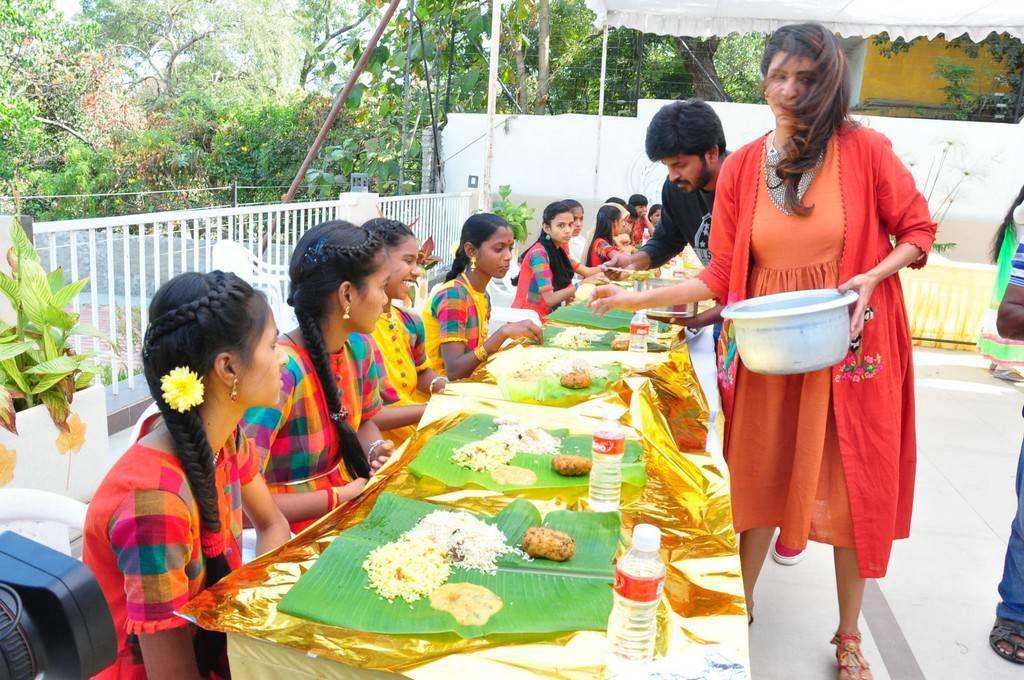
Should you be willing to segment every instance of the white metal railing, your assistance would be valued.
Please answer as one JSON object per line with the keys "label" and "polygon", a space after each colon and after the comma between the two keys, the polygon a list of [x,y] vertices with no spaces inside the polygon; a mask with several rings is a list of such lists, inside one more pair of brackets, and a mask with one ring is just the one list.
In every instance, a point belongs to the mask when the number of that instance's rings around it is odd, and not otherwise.
{"label": "white metal railing", "polygon": [[209,271],[214,243],[222,239],[231,239],[258,253],[271,265],[285,266],[296,242],[307,229],[324,220],[343,218],[341,211],[350,206],[340,201],[314,202],[176,211],[86,219],[37,222],[33,225],[33,240],[49,270],[62,266],[69,281],[87,277],[90,283],[71,304],[73,311],[82,314],[82,321],[117,341],[121,349],[119,357],[89,337],[74,337],[75,351],[96,352],[100,366],[111,371],[111,388],[116,395],[122,370],[129,388],[135,388],[137,372],[141,372],[141,344],[148,321],[149,298],[163,282],[184,271]]}
{"label": "white metal railing", "polygon": [[402,196],[383,197],[379,199],[382,213],[388,217],[409,224],[414,223],[413,230],[421,241],[432,235],[435,246],[434,256],[440,259],[440,263],[429,272],[429,284],[432,285],[446,274],[451,266],[453,258],[452,250],[460,238],[462,226],[475,209],[473,192],[466,192],[454,194],[425,194]]}
{"label": "white metal railing", "polygon": [[[361,212],[349,194],[344,200],[191,210],[33,223],[33,240],[49,270],[62,267],[68,281],[89,278],[89,284],[71,304],[72,310],[82,315],[82,321],[117,341],[121,350],[117,356],[91,338],[78,336],[73,339],[76,352],[95,352],[100,367],[111,372],[110,382],[113,393],[117,394],[122,370],[129,389],[134,388],[141,372],[141,345],[148,322],[148,303],[159,285],[184,271],[210,271],[213,246],[221,239],[236,241],[257,255],[269,269],[286,271],[296,241],[311,227],[325,220],[348,219]],[[414,229],[420,239],[433,236],[440,264],[431,271],[431,282],[442,276],[451,265],[453,244],[459,239],[462,225],[473,210],[473,193],[415,195],[377,198],[379,213],[406,223],[415,222]]]}

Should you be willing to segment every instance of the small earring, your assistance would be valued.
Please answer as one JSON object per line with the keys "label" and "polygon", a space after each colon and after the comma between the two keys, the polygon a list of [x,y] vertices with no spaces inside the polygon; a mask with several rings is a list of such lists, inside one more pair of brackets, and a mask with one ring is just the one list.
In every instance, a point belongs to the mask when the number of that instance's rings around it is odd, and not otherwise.
{"label": "small earring", "polygon": [[477,267],[477,259],[475,255],[472,255],[470,259],[471,268],[475,270]]}
{"label": "small earring", "polygon": [[350,315],[350,304],[346,302],[344,309],[343,315],[343,319],[347,320],[351,318]]}
{"label": "small earring", "polygon": [[234,377],[230,392],[230,399],[233,401],[237,401],[238,397],[238,377]]}

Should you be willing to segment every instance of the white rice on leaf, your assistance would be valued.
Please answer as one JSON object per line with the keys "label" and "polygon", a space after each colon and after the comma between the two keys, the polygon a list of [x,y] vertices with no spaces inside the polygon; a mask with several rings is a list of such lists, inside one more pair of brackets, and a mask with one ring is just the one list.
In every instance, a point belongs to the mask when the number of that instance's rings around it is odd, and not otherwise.
{"label": "white rice on leaf", "polygon": [[422,536],[411,536],[408,532],[397,540],[380,546],[369,553],[362,565],[368,576],[371,589],[390,602],[400,597],[410,604],[428,595],[447,581],[450,575],[450,565],[446,551],[430,538]]}
{"label": "white rice on leaf", "polygon": [[425,517],[405,535],[417,538],[426,538],[444,551],[455,567],[491,574],[497,573],[497,559],[504,554],[516,554],[524,558],[525,554],[513,546],[508,545],[506,535],[496,526],[483,521],[469,513],[460,511],[434,511]]}

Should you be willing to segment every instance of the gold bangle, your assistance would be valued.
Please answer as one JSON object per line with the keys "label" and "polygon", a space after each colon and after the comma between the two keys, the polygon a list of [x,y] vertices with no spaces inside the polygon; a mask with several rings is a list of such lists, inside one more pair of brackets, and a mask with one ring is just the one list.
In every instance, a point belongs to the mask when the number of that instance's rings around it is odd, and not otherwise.
{"label": "gold bangle", "polygon": [[478,361],[482,363],[486,361],[490,353],[488,351],[485,346],[482,344],[476,347],[473,351],[474,354],[478,360]]}

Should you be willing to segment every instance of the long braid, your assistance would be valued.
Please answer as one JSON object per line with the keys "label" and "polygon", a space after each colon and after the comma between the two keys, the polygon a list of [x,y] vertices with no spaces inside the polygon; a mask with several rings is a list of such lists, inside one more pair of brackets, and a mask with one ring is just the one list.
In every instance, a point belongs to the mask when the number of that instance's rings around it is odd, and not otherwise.
{"label": "long braid", "polygon": [[445,282],[454,280],[468,269],[470,262],[469,257],[465,254],[464,247],[460,247],[454,258],[452,266],[445,278]]}
{"label": "long braid", "polygon": [[331,368],[319,323],[313,315],[303,310],[296,309],[296,316],[307,350],[315,368],[330,414],[330,418],[336,428],[339,438],[339,446],[346,469],[352,478],[369,477],[371,469],[355,432],[349,423],[342,406],[337,386],[337,381]]}
{"label": "long braid", "polygon": [[[156,294],[151,309],[163,309],[165,298],[180,294],[177,290],[202,285],[206,292],[178,306],[174,306],[155,318],[147,330],[143,346],[143,363],[147,382],[173,443],[174,449],[196,504],[200,521],[200,541],[205,567],[205,587],[213,585],[230,572],[220,513],[215,457],[198,409],[194,408],[182,413],[170,407],[162,395],[161,377],[167,369],[180,361],[190,370],[205,376],[215,353],[244,339],[261,320],[251,312],[250,300],[259,297],[250,286],[235,276],[218,271],[207,275],[185,274],[170,282]],[[197,630],[194,640],[195,655],[200,672],[204,675],[216,672],[222,675],[226,672],[226,637],[221,633]]]}

